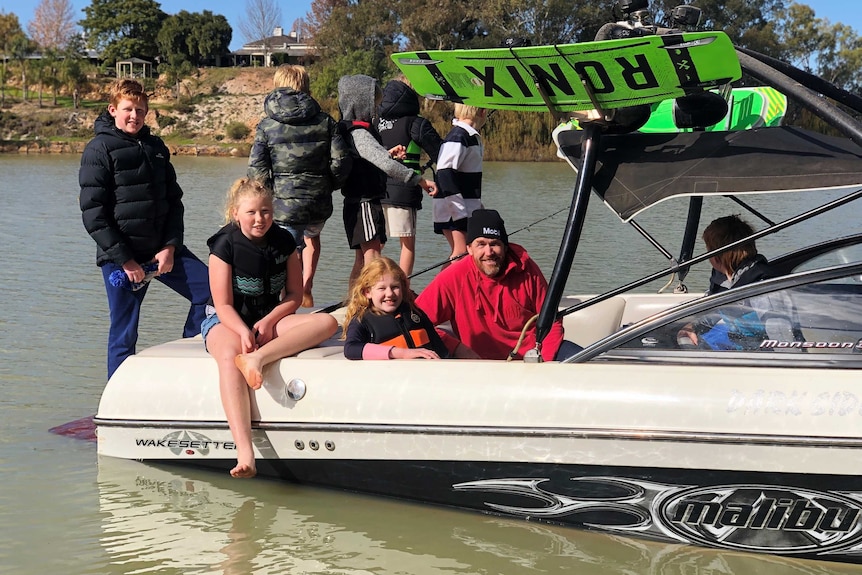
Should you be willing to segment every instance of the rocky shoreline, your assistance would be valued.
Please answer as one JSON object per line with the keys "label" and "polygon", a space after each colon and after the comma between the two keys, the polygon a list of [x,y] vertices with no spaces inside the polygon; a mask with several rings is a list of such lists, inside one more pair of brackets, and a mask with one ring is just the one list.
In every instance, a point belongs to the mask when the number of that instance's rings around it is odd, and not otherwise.
{"label": "rocky shoreline", "polygon": [[[86,142],[78,141],[53,141],[47,142],[39,140],[13,141],[0,142],[0,153],[35,154],[61,154],[68,153],[79,154],[83,152]],[[179,156],[210,156],[233,157],[248,157],[247,147],[190,144],[184,145],[177,145],[167,144],[172,155]]]}

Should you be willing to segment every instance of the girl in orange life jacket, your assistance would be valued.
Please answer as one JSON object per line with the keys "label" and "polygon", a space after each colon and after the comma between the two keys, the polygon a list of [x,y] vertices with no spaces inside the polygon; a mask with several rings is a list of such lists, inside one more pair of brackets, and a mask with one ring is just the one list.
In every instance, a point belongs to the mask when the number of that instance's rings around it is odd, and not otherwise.
{"label": "girl in orange life jacket", "polygon": [[352,360],[365,359],[412,359],[417,358],[436,359],[449,357],[449,353],[433,325],[424,313],[413,304],[413,293],[406,289],[407,279],[403,271],[393,260],[381,256],[365,265],[352,287],[344,323],[346,329],[342,338],[346,340],[344,351],[345,357]]}

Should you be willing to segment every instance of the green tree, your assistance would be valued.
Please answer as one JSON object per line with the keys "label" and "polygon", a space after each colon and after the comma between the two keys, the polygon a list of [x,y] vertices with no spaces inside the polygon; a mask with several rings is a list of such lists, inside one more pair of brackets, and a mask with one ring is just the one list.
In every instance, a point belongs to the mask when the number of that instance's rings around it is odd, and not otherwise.
{"label": "green tree", "polygon": [[190,13],[184,10],[177,14],[167,17],[164,21],[157,37],[157,42],[161,56],[166,60],[175,55],[181,55],[187,60],[199,66],[206,61],[227,53],[232,36],[232,30],[225,17],[208,11],[201,13]]}
{"label": "green tree", "polygon": [[166,82],[175,86],[175,97],[178,102],[181,98],[181,83],[183,79],[193,74],[197,70],[182,54],[173,54],[168,57],[168,61],[163,63],[159,67],[159,72],[165,74]]}
{"label": "green tree", "polygon": [[190,41],[194,48],[194,53],[199,64],[207,60],[213,59],[228,53],[233,33],[232,29],[225,17],[206,10],[201,13],[195,15],[197,22],[190,35]]}
{"label": "green tree", "polygon": [[92,0],[91,5],[84,8],[85,17],[80,23],[92,47],[102,52],[102,56],[107,65],[111,65],[122,58],[137,57],[153,60],[158,54],[157,37],[163,21],[168,17],[161,9],[159,3],[152,0]]}
{"label": "green tree", "polygon": [[398,47],[401,30],[395,0],[313,0],[307,22],[309,31],[312,35],[315,45],[323,57],[324,63],[319,67],[343,70],[346,63],[353,62],[361,67],[347,73],[364,73],[380,79],[393,69],[389,57]]}
{"label": "green tree", "polygon": [[829,41],[823,34],[824,21],[816,18],[813,9],[806,5],[791,3],[781,14],[776,26],[776,31],[783,46],[780,58],[808,71],[812,71],[811,67],[814,55]]}
{"label": "green tree", "polygon": [[[40,86],[45,85],[51,90],[52,96],[52,105],[56,107],[57,103],[58,91],[60,84],[59,72],[62,61],[60,51],[52,48],[47,48],[42,51],[43,72]],[[40,95],[40,106],[41,104],[41,93]]]}
{"label": "green tree", "polygon": [[[17,15],[10,13],[0,12],[0,49],[4,55],[11,54],[13,50],[13,46],[19,42],[21,38],[26,38],[20,24]],[[8,74],[8,65],[7,58],[4,57],[0,69],[0,109],[5,108],[6,98],[6,93]]]}
{"label": "green tree", "polygon": [[[400,0],[396,6],[400,15],[401,32],[408,40],[407,45],[410,49],[421,50],[468,48],[481,41],[487,34],[481,18],[486,13],[481,2],[466,0],[442,0],[436,4],[433,10],[410,10],[406,0]],[[499,0],[499,4],[511,4],[510,0]]]}
{"label": "green tree", "polygon": [[[80,102],[80,88],[86,80],[88,65],[84,57],[85,49],[83,41],[80,37],[74,37],[67,45],[66,49],[60,54],[61,61],[59,68],[59,77],[57,81],[57,86],[64,86],[72,96],[73,100],[73,108],[78,109]],[[55,105],[56,103],[56,90],[55,92]]]}
{"label": "green tree", "polygon": [[31,57],[37,48],[36,44],[24,35],[20,35],[15,37],[10,46],[10,51],[6,53],[11,55],[12,59],[17,63],[21,78],[22,99],[27,102],[29,89],[28,74],[31,62]]}
{"label": "green tree", "polygon": [[862,40],[851,27],[842,24],[828,25],[827,36],[834,38],[834,42],[824,45],[816,56],[817,74],[836,85],[857,93],[862,89]]}
{"label": "green tree", "polygon": [[[775,25],[785,6],[785,0],[699,0],[693,4],[702,10],[700,29],[725,31],[734,43],[776,57],[780,57],[781,47],[778,41]],[[675,7],[681,4],[680,0],[656,0],[652,3],[656,7],[657,21],[663,24],[669,24],[669,17]]]}
{"label": "green tree", "polygon": [[843,24],[832,24],[827,20],[816,17],[813,9],[803,4],[791,3],[784,12],[778,24],[779,40],[783,47],[783,59],[805,70],[813,73],[839,86],[852,91],[859,91],[862,86],[862,40],[852,28]]}
{"label": "green tree", "polygon": [[49,64],[43,54],[41,58],[32,60],[29,65],[31,74],[34,75],[38,88],[38,106],[40,109],[43,105],[44,80]]}
{"label": "green tree", "polygon": [[606,7],[600,6],[593,0],[485,0],[485,5],[480,8],[485,15],[483,18],[488,28],[489,39],[493,45],[498,45],[502,39],[510,37],[521,37],[529,39],[534,45],[591,41],[600,27],[611,19],[611,11]]}
{"label": "green tree", "polygon": [[315,65],[314,72],[311,76],[311,92],[320,99],[331,98],[337,98],[337,84],[342,75],[364,74],[374,77],[380,77],[379,63],[371,53],[357,51],[332,58],[323,63]]}

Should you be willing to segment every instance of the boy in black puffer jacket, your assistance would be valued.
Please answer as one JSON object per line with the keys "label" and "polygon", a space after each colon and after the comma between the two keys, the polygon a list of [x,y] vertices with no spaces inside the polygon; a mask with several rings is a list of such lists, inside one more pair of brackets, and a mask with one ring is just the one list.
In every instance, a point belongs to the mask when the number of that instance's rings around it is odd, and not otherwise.
{"label": "boy in black puffer jacket", "polygon": [[[442,138],[427,119],[419,116],[420,108],[419,98],[402,74],[387,83],[383,91],[383,99],[379,109],[378,129],[384,146],[389,150],[399,145],[406,147],[406,157],[400,161],[417,173],[421,173],[420,158],[423,149],[428,155],[431,161],[436,164],[442,142]],[[381,201],[384,211],[387,236],[401,238],[400,267],[408,277],[412,274],[414,265],[417,211],[422,209],[422,189],[416,185],[410,185],[390,177],[387,181],[386,195]]]}
{"label": "boy in black puffer jacket", "polygon": [[191,302],[183,334],[185,338],[199,334],[202,321],[206,318],[205,307],[210,295],[207,266],[182,244],[184,232],[182,190],[177,182],[176,172],[170,162],[170,153],[161,139],[151,134],[144,122],[148,109],[148,98],[141,84],[135,80],[123,79],[112,85],[108,110],[95,120],[95,136],[87,145],[83,153],[79,174],[80,204],[84,226],[97,245],[97,264],[102,270],[108,298],[110,321],[107,364],[109,378],[124,360],[135,352],[141,305],[149,284],[135,291],[115,285],[111,280],[111,273],[121,269],[131,284],[144,282],[146,275],[141,265],[152,262],[157,265],[156,278]]}

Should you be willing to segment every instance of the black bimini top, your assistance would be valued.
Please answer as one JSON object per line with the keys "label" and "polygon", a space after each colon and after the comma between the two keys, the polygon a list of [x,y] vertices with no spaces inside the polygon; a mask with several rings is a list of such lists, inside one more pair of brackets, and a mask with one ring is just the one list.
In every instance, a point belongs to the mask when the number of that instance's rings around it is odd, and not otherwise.
{"label": "black bimini top", "polygon": [[[671,197],[821,190],[831,188],[855,188],[862,185],[862,149],[847,138],[827,136],[799,128],[781,126],[729,132],[641,133],[601,136],[598,165],[592,183],[594,191],[625,223],[651,206]],[[577,170],[580,166],[582,130],[558,129],[554,136],[561,154]]]}

